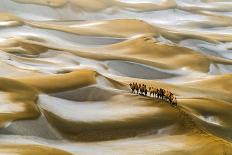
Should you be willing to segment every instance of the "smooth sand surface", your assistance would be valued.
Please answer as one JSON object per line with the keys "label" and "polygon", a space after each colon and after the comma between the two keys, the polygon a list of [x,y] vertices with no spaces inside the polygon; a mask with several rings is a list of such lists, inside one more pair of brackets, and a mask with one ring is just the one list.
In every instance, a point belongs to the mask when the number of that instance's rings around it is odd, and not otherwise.
{"label": "smooth sand surface", "polygon": [[[232,37],[232,3],[228,0],[206,0],[196,1],[174,0],[39,0],[2,0],[0,6],[0,123],[0,155],[117,155],[203,155],[207,154],[214,155],[232,154],[232,74],[231,45]],[[177,98],[178,107],[173,107],[166,101],[149,96],[143,96],[131,93],[129,84],[134,82],[145,84],[149,87],[163,88],[172,92]]]}

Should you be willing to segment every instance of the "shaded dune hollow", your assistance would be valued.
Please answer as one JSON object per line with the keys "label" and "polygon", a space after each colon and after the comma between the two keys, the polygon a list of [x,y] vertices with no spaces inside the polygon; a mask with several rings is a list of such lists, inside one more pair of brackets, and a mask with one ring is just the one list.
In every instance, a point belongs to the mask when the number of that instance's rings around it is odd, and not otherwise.
{"label": "shaded dune hollow", "polygon": [[143,65],[136,63],[125,61],[108,61],[107,64],[116,75],[128,76],[130,77],[146,79],[166,79],[178,76],[178,75],[169,72],[164,70],[160,70],[156,68],[153,68],[149,66]]}
{"label": "shaded dune hollow", "polygon": [[[179,131],[178,130],[180,127],[181,122],[177,120],[178,114],[176,110],[171,108],[160,101],[154,101],[144,98],[137,97],[136,99],[131,99],[134,97],[129,95],[116,95],[110,99],[106,101],[88,101],[82,102],[72,101],[47,96],[41,96],[39,101],[45,115],[48,120],[61,134],[69,139],[79,141],[99,141],[133,137],[136,136],[149,134],[149,132],[153,133],[164,134],[172,134]],[[75,113],[66,113],[71,107],[78,109]],[[172,128],[176,130],[169,130],[162,132],[162,128]],[[57,107],[62,100],[67,104]],[[161,118],[163,123],[156,124]],[[128,104],[128,100],[133,101],[133,104]],[[100,111],[95,111],[96,108],[100,108]],[[53,105],[50,103],[57,103],[58,105]],[[167,117],[161,117],[164,113]],[[157,102],[155,107],[154,102]]]}

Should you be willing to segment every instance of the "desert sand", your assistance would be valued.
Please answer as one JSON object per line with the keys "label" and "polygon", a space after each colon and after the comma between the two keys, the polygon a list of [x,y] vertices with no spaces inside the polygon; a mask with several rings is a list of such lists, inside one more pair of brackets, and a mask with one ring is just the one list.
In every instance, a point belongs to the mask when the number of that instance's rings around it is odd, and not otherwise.
{"label": "desert sand", "polygon": [[[232,155],[232,56],[231,52],[232,46],[232,3],[228,0],[195,0],[189,1],[179,0],[54,0],[2,0],[0,6],[0,99],[0,155],[107,155],[206,155]],[[149,87],[161,88],[171,91],[177,98],[177,107],[172,106],[166,101],[148,96],[133,94],[130,89],[129,84],[134,82],[145,84]]]}

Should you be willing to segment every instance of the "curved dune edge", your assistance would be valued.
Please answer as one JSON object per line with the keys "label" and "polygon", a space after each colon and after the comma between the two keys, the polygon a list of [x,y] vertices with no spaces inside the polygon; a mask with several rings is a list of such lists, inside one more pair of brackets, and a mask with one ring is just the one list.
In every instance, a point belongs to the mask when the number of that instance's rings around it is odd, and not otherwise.
{"label": "curved dune edge", "polygon": [[180,98],[179,103],[181,106],[181,111],[186,117],[187,115],[186,120],[187,125],[192,124],[193,129],[195,130],[197,134],[202,134],[215,141],[216,142],[220,142],[232,147],[231,143],[230,143],[232,136],[230,130],[232,124],[230,120],[231,116],[231,114],[229,111],[225,111],[225,109],[230,109],[232,108],[231,103],[220,100],[213,99],[207,98],[190,98],[188,99],[181,99]]}
{"label": "curved dune edge", "polygon": [[[212,142],[212,145],[218,145],[223,146],[215,148],[215,150],[221,150],[222,147],[224,148],[227,148],[229,151],[231,148],[231,146],[228,142],[217,137],[208,132],[205,132],[199,131],[199,126],[195,124],[190,124],[193,123],[190,118],[188,118],[192,116],[187,116],[185,115],[185,119],[184,119],[187,126],[185,127],[190,128],[192,128],[192,132],[189,133],[192,134],[199,134],[204,137],[208,139]],[[77,75],[82,75],[81,73],[85,72],[85,70],[80,70],[82,71],[77,71],[71,74],[72,73],[67,73],[63,75],[56,75],[58,76],[57,84],[58,82],[60,83],[55,85],[62,85],[60,88],[61,88],[60,91],[68,89],[71,89],[70,85],[74,84],[71,82],[73,84],[67,84],[65,87],[64,85],[63,87],[63,83],[60,82],[68,77],[71,78],[72,76],[72,74]],[[38,86],[34,85],[35,83],[39,79],[34,79],[35,81],[31,80],[34,78],[29,78],[32,82],[27,83],[27,85],[30,85],[38,89],[39,90],[47,92],[52,92],[54,91],[49,88],[39,85]],[[91,75],[95,77],[96,73],[97,72],[91,71],[87,71],[86,75]],[[42,76],[41,79],[44,79],[48,78],[49,77],[52,79],[56,79],[55,76]],[[24,80],[27,78],[23,78],[19,80],[22,82],[27,81],[29,80]],[[166,88],[165,87],[165,85],[166,85],[167,88],[167,84],[164,84],[162,86],[161,82],[159,86]],[[156,82],[153,82],[154,86],[158,86]],[[117,78],[118,81],[123,81],[119,78]],[[145,83],[148,81],[146,80],[140,80],[143,81]],[[78,87],[80,86],[78,82],[76,86]],[[130,81],[134,81],[131,77],[130,80]],[[44,81],[42,80],[41,83],[44,83]],[[181,104],[182,106],[182,102],[178,102]],[[63,123],[60,124],[64,124],[64,121]],[[74,77],[76,77],[75,75]],[[6,90],[8,90],[7,88]],[[111,136],[110,138],[112,138]],[[187,117],[187,120],[186,118]]]}
{"label": "curved dune edge", "polygon": [[[180,25],[189,28],[187,27],[198,28],[203,28],[208,29],[206,28],[223,27],[227,27],[232,25],[232,20],[231,22],[232,17],[221,14],[216,14],[209,11],[201,10],[186,10],[183,8],[180,9],[187,12],[193,13],[197,15],[203,16],[207,20],[199,21],[188,21],[190,22],[180,24]],[[207,39],[203,37],[202,39],[207,40],[210,42],[214,42],[213,40]]]}
{"label": "curved dune edge", "polygon": [[[220,0],[202,0],[198,5],[194,4],[182,3],[177,6],[177,8],[191,11],[192,10],[201,10],[214,11],[223,12],[227,12],[231,11],[232,7],[231,3],[225,3],[227,2],[221,3],[220,2]],[[216,2],[217,5],[214,5],[211,3]],[[219,3],[217,3],[218,1]]]}
{"label": "curved dune edge", "polygon": [[231,42],[232,40],[232,35],[228,33],[226,34],[222,34],[206,32],[202,31],[200,32],[188,30],[182,29],[176,29],[168,27],[160,27],[154,26],[157,31],[157,32],[166,38],[171,39],[169,40],[173,40],[180,41],[186,39],[196,39],[203,40],[209,42],[215,43],[222,42]]}
{"label": "curved dune edge", "polygon": [[15,66],[9,64],[4,62],[0,62],[0,67],[1,65],[2,69],[0,73],[2,77],[11,78],[20,77],[33,76],[40,75],[42,74],[35,71],[28,70],[19,68],[15,68]]}
{"label": "curved dune edge", "polygon": [[[10,14],[3,13],[0,17],[0,21],[2,16],[3,22],[4,20],[16,22],[37,28],[54,30],[66,32],[75,34],[80,35],[90,36],[109,37],[120,37],[127,38],[139,35],[156,36],[154,37],[162,36],[168,39],[179,41],[186,39],[198,39],[206,41],[215,43],[222,42],[232,42],[232,35],[228,33],[224,34],[220,34],[215,32],[206,32],[204,31],[198,32],[182,29],[177,29],[165,26],[152,25],[142,20],[134,19],[116,19],[112,20],[92,21],[80,21],[75,24],[63,25],[54,22],[50,23],[34,21],[30,20],[22,19],[14,15]],[[219,25],[224,25],[226,22],[229,27],[232,23],[230,17],[226,17],[221,15],[213,16],[209,13],[205,12],[198,12],[214,22],[220,20]]]}
{"label": "curved dune edge", "polygon": [[[202,31],[197,33],[193,31],[181,29],[181,30],[176,29],[165,26],[152,25],[142,20],[134,19],[116,19],[112,20],[92,21],[80,21],[74,24],[64,25],[57,23],[53,22],[53,23],[33,21],[20,18],[12,14],[8,13],[2,13],[0,16],[0,20],[7,21],[11,21],[18,24],[18,26],[24,24],[33,27],[37,28],[54,30],[66,32],[75,34],[80,35],[90,36],[109,37],[121,37],[126,38],[139,35],[155,36],[157,37],[160,35],[166,38],[178,41],[185,39],[198,39],[206,41],[215,43],[220,42],[228,42],[232,41],[232,37],[230,33],[224,34],[215,33],[211,32],[212,33]],[[217,21],[219,25],[223,25],[230,26],[232,23],[230,17],[222,16],[224,15],[213,16],[209,13],[205,12],[195,12],[205,16],[213,22]],[[195,23],[189,23],[190,26]],[[210,24],[210,22],[207,23]]]}
{"label": "curved dune edge", "polygon": [[[232,108],[230,104],[232,98],[230,98],[228,103],[223,96],[228,96],[228,93],[231,94],[231,92],[228,88],[228,86],[230,90],[230,81],[231,75],[225,75],[223,79],[217,77],[213,77],[212,80],[204,80],[207,82],[199,82],[199,87],[195,92],[195,87],[187,86],[183,85],[179,86],[179,85],[166,84],[161,82],[157,82],[150,80],[139,79],[133,78],[114,76],[110,76],[111,78],[116,79],[121,82],[129,84],[129,83],[134,82],[143,83],[147,85],[147,86],[151,86],[159,88],[162,88],[173,91],[177,96],[178,104],[180,107],[180,112],[184,115],[187,127],[185,128],[189,127],[193,129],[193,133],[197,133],[197,134],[201,133],[208,136],[218,140],[229,144],[229,142],[223,139],[226,137],[228,138],[228,134],[223,135],[219,132],[213,128],[208,127],[207,123],[212,123],[204,119],[202,126],[198,119],[195,118],[194,113],[200,117],[205,117],[212,116],[216,117],[223,122],[222,127],[224,125],[229,129],[232,125],[230,120],[231,116],[230,111],[225,112],[224,109],[230,109]],[[207,84],[210,85],[213,83],[219,84],[209,89],[216,89],[217,93],[222,92],[219,96],[214,94],[214,92],[210,92],[207,88]],[[220,84],[220,80],[226,81],[224,84]],[[201,97],[198,97],[201,93],[205,94]],[[213,99],[210,99],[209,96],[213,96]],[[199,114],[203,114],[205,113],[207,114],[202,116]],[[192,95],[188,98],[189,93]],[[197,81],[193,86],[197,85]],[[206,125],[206,128],[201,127]]]}
{"label": "curved dune edge", "polygon": [[[155,147],[143,145],[145,146],[142,147],[146,149],[143,151],[139,149],[133,149],[137,151],[130,150],[132,149],[127,149],[128,147],[129,146],[125,147],[122,145],[116,148],[123,150],[125,149],[128,154],[135,153],[145,152],[146,154],[151,155],[155,153],[162,155],[167,155],[165,154],[172,155],[179,155],[183,154],[183,155],[187,154],[192,155],[198,154],[199,155],[204,155],[209,153],[213,155],[217,155],[222,153],[220,152],[222,152],[230,154],[231,146],[220,142],[220,141],[216,142],[203,136],[193,136],[189,135],[187,136],[183,135],[180,135],[176,136],[172,136],[162,137],[156,140],[152,141],[149,138],[148,141],[153,143],[153,146],[155,146],[159,149],[155,149]],[[159,143],[158,141],[167,142],[172,147],[163,146],[163,143]],[[128,145],[134,148],[140,148],[140,144],[135,145],[131,144]],[[169,141],[173,141],[173,143],[169,143]],[[154,149],[148,149],[152,147]],[[120,151],[118,152],[122,152],[124,151]]]}
{"label": "curved dune edge", "polygon": [[49,0],[51,1],[44,0],[40,0],[36,1],[32,0],[12,0],[18,3],[32,4],[36,4],[41,5],[52,7],[64,7],[68,4],[72,6],[75,6],[75,8],[79,8],[84,10],[87,11],[99,11],[104,10],[110,7],[116,7],[122,9],[129,9],[135,11],[147,11],[160,10],[174,8],[176,5],[175,1],[171,0],[166,0],[162,1],[159,3],[142,3],[144,2],[138,3],[128,3],[117,0]]}
{"label": "curved dune edge", "polygon": [[[216,32],[206,32],[204,31],[198,32],[182,29],[177,29],[165,26],[153,25],[142,20],[134,19],[115,19],[113,20],[89,21],[79,22],[75,24],[71,25],[62,25],[54,23],[37,22],[37,21],[24,20],[24,23],[29,26],[38,28],[55,30],[67,32],[80,35],[92,36],[107,37],[126,37],[126,38],[138,35],[143,35],[159,37],[160,35],[168,39],[179,41],[186,39],[196,39],[203,40],[209,42],[215,43],[222,42],[232,42],[232,35],[228,33],[224,34],[220,34]],[[199,12],[213,22],[218,21],[218,25],[222,25],[231,26],[232,22],[231,23],[231,18],[220,15],[212,17],[209,13]],[[220,23],[218,20],[220,19]],[[210,22],[207,23],[210,24]]]}
{"label": "curved dune edge", "polygon": [[0,27],[3,26],[20,26],[24,24],[23,20],[19,17],[17,17],[17,16],[10,13],[0,12],[0,22],[3,22],[1,23],[0,23]]}
{"label": "curved dune edge", "polygon": [[[207,56],[200,53],[187,48],[175,45],[171,45],[163,44],[156,42],[156,40],[150,37],[139,37],[111,45],[107,45],[95,48],[82,47],[78,47],[77,50],[64,48],[57,46],[52,45],[47,41],[40,39],[36,37],[18,37],[10,39],[10,41],[3,42],[0,45],[0,49],[6,52],[14,53],[14,52],[18,53],[31,54],[35,55],[46,52],[47,50],[52,49],[71,53],[81,57],[104,61],[107,60],[117,60],[130,61],[152,66],[164,69],[181,69],[181,68],[193,70],[203,72],[205,73],[209,71],[209,67],[211,63],[216,63],[228,65],[232,65],[232,61],[227,59],[212,57],[214,56]],[[197,61],[199,63],[194,63]],[[20,50],[16,50],[19,48]]]}
{"label": "curved dune edge", "polygon": [[[228,110],[224,110],[227,109],[232,109],[232,106],[230,102],[228,102],[221,100],[206,98],[190,98],[188,99],[182,99],[179,101],[184,109],[188,110],[189,112],[190,113],[201,119],[204,118],[204,123],[208,121],[208,123],[213,124],[217,124],[215,125],[220,126],[226,128],[231,128],[232,124],[230,120],[231,116],[231,112]],[[212,130],[215,128],[208,127],[207,130]],[[210,117],[208,116],[213,116],[210,118],[216,118],[214,119],[206,119]],[[230,138],[232,137],[228,137],[226,138]]]}
{"label": "curved dune edge", "polygon": [[[92,103],[78,102],[74,103],[76,108],[82,108],[85,106],[89,109],[81,109],[82,113],[77,110],[76,118],[71,118],[66,115],[60,115],[56,112],[58,108],[47,106],[46,105],[48,101],[44,100],[40,100],[40,105],[48,121],[65,137],[72,140],[85,142],[96,141],[110,140],[124,138],[133,137],[147,132],[152,131],[158,130],[171,125],[177,126],[182,123],[177,119],[175,119],[178,115],[176,110],[166,105],[161,101],[154,101],[150,99],[142,98],[137,97],[126,94],[121,94],[110,99],[106,101],[101,101],[101,103],[91,102]],[[101,112],[99,117],[97,113],[92,111],[93,106],[94,108],[101,107]],[[85,118],[81,119],[87,112],[90,118],[86,119]],[[164,113],[166,117],[162,117]],[[115,109],[113,112],[111,108]],[[111,114],[107,112],[112,111]],[[66,105],[70,103],[67,102]],[[127,111],[127,113],[123,112]]]}
{"label": "curved dune edge", "polygon": [[[183,154],[196,155],[194,154],[204,155],[209,153],[212,155],[216,155],[224,153],[226,154],[230,154],[231,146],[218,141],[213,140],[208,138],[204,136],[194,135],[176,135],[172,136],[166,135],[167,136],[157,137],[153,136],[149,137],[138,138],[138,137],[130,139],[125,139],[113,141],[88,143],[78,143],[67,148],[67,150],[73,151],[73,148],[82,148],[75,152],[75,154],[79,154],[83,155],[88,154],[94,154],[97,152],[101,152],[102,155],[128,154],[141,154],[152,155],[155,153],[163,155],[169,154],[172,155],[178,155]],[[13,144],[9,144],[17,147],[22,145]],[[27,146],[36,146],[31,144],[30,144]],[[22,137],[23,141],[26,138]],[[64,144],[64,147],[68,146]],[[14,140],[9,140],[12,141]]]}
{"label": "curved dune edge", "polygon": [[[139,21],[146,27],[140,27],[143,26],[135,22],[138,20],[133,19],[134,22],[129,22],[128,24],[128,19],[120,19],[120,25],[122,25],[121,29],[114,28],[114,23],[117,23],[113,19],[109,26],[110,26],[112,31],[109,31],[108,25],[103,25],[98,28],[98,27],[87,26],[82,28],[79,27],[82,25],[75,25],[75,27],[62,26],[51,24],[47,24],[32,22],[27,22],[28,25],[33,27],[50,29],[73,33],[81,35],[94,36],[98,36],[105,37],[103,36],[114,37],[131,37],[137,35],[145,35],[158,37],[160,35],[168,39],[173,40],[180,41],[186,39],[196,39],[203,40],[208,42],[217,43],[221,41],[222,42],[231,42],[232,40],[232,35],[230,34],[221,34],[215,33],[201,32],[185,30],[176,30],[168,27],[164,27],[152,26],[143,21]],[[133,29],[126,29],[132,27],[129,25],[133,25]],[[137,28],[139,31],[132,31],[130,30],[134,30]],[[98,23],[92,23],[92,25],[93,25]],[[139,32],[140,30],[141,33],[136,33]],[[198,33],[198,35],[195,34]]]}
{"label": "curved dune edge", "polygon": [[54,75],[56,76],[48,75],[44,75],[18,78],[14,79],[4,78],[0,78],[1,83],[0,86],[0,90],[6,95],[8,100],[9,100],[5,106],[18,106],[22,110],[10,112],[6,110],[0,113],[1,118],[0,121],[0,126],[3,127],[7,123],[15,120],[24,119],[32,119],[36,118],[41,114],[36,104],[37,98],[38,93],[41,92],[52,93],[76,88],[85,86],[96,83],[96,75],[97,75],[95,71],[87,70],[80,70],[75,72],[69,73],[62,75]]}
{"label": "curved dune edge", "polygon": [[209,3],[214,2],[227,2],[229,0],[200,0],[203,2]]}
{"label": "curved dune edge", "polygon": [[40,154],[46,155],[44,154],[48,155],[52,154],[57,155],[72,155],[72,154],[62,150],[50,147],[39,145],[33,145],[29,144],[25,145],[17,144],[0,144],[0,153],[6,155],[20,154],[21,155],[42,155]]}
{"label": "curved dune edge", "polygon": [[[173,86],[171,85],[163,84],[159,82],[152,81],[152,83],[150,83],[150,85],[154,86],[158,86],[171,90],[176,88],[174,87],[173,89],[174,84]],[[62,89],[58,89],[61,91],[62,90],[68,89],[66,88],[71,89],[69,86],[69,84],[67,84],[67,88],[63,87],[63,84],[61,83],[58,84],[61,85],[62,85]],[[42,88],[43,87],[33,86],[40,89],[41,90],[45,90],[45,91],[49,90],[49,92],[53,92],[51,91],[50,90],[46,88],[47,90],[44,89],[44,87]],[[140,82],[147,84],[149,84],[148,82],[148,80],[140,80]],[[71,73],[67,73],[66,75],[62,75],[62,76],[69,77],[71,76]],[[62,77],[58,77],[58,80],[56,81],[63,81],[61,80],[66,79],[63,77],[62,79]],[[126,82],[126,80],[123,80],[117,77],[117,79],[116,77],[117,81],[121,81],[122,83],[122,81]],[[82,75],[80,73],[84,72],[83,71],[79,71],[79,74],[76,75]],[[56,79],[53,77],[57,77],[55,76],[49,76],[52,77],[51,79]],[[182,105],[182,101],[180,101],[179,104]],[[48,76],[44,76],[44,78],[47,78]],[[129,78],[131,82],[132,79],[133,78]],[[30,84],[33,85],[33,82]],[[60,124],[64,124],[66,123],[62,123]],[[181,90],[184,91],[184,89]],[[37,81],[36,78],[35,80]],[[137,80],[132,80],[135,81]],[[77,74],[73,74],[75,75]],[[25,80],[24,78],[23,80]],[[28,82],[27,84],[29,84]],[[79,85],[78,83],[77,85]],[[204,101],[203,99],[202,101]],[[78,71],[77,72],[78,74]],[[129,84],[129,81],[128,82]],[[63,89],[64,88],[66,89]]]}
{"label": "curved dune edge", "polygon": [[219,91],[224,92],[231,94],[232,94],[232,83],[231,78],[232,80],[232,74],[225,74],[223,75],[209,76],[205,79],[200,80],[200,81],[186,83],[183,85],[197,88],[202,88],[207,90],[207,89],[211,90],[215,90],[219,92]]}
{"label": "curved dune edge", "polygon": [[87,70],[83,69],[84,70],[80,70],[74,71],[70,73],[54,75],[44,75],[32,77],[24,77],[17,80],[31,86],[36,89],[43,92],[47,93],[51,93],[78,88],[85,86],[86,86],[97,83],[96,82],[96,77],[97,73],[96,72],[91,70]]}
{"label": "curved dune edge", "polygon": [[[176,29],[169,27],[155,25],[151,25],[145,21],[134,19],[116,19],[112,20],[100,21],[81,22],[74,25],[65,25],[65,26],[57,24],[51,23],[47,23],[25,20],[26,24],[32,27],[34,27],[46,29],[50,29],[67,32],[82,35],[92,36],[111,37],[130,37],[138,35],[145,35],[158,37],[160,35],[168,39],[179,41],[186,39],[196,39],[203,40],[209,42],[215,43],[222,42],[228,42],[232,41],[232,35],[227,33],[227,34],[212,33],[201,31],[201,32],[182,29]],[[211,17],[213,21],[216,20],[223,20],[219,24],[227,23],[227,26],[230,26],[231,18],[221,17]],[[210,20],[210,15],[206,14],[209,18]]]}
{"label": "curved dune edge", "polygon": [[[199,81],[199,86],[193,87],[192,86],[187,84],[185,85],[167,84],[169,83],[160,82],[153,80],[140,79],[136,78],[127,77],[105,74],[104,76],[108,77],[125,84],[128,85],[130,84],[128,83],[134,82],[146,84],[148,86],[150,86],[158,88],[163,88],[169,90],[175,94],[177,95],[177,101],[179,97],[180,99],[189,98],[194,98],[198,97],[203,98],[208,98],[213,96],[213,98],[230,102],[232,101],[231,92],[229,91],[228,93],[227,89],[229,88],[223,88],[219,83],[218,85],[218,89],[207,89],[207,86],[203,87],[202,88],[200,83]],[[197,81],[196,84],[197,86]]]}
{"label": "curved dune edge", "polygon": [[[122,56],[124,59],[129,58],[129,60],[137,62],[144,64],[152,65],[152,61],[156,67],[158,67],[166,69],[169,68],[175,69],[184,67],[199,71],[206,72],[208,71],[210,62],[210,59],[203,55],[195,52],[190,49],[174,45],[168,45],[159,43],[151,37],[140,37],[136,38],[119,43],[110,45],[100,48],[90,49],[86,49],[86,51],[94,51],[95,53],[99,53],[99,51],[102,53],[106,54],[113,53],[113,54]],[[193,63],[198,60],[198,63]]]}
{"label": "curved dune edge", "polygon": [[2,12],[0,14],[0,21],[6,21],[17,20],[20,18],[10,13],[6,13]]}
{"label": "curved dune edge", "polygon": [[64,26],[64,25],[57,24],[51,23],[46,23],[33,21],[25,20],[25,22],[28,26],[45,29],[49,29],[67,32],[80,35],[93,36],[106,37],[104,36],[113,37],[130,37],[138,35],[155,35],[156,33],[151,25],[141,20],[133,19],[116,19],[114,20],[93,21],[88,21],[78,22],[78,24]]}
{"label": "curved dune edge", "polygon": [[67,2],[67,0],[48,0],[50,1],[46,0],[40,0],[36,1],[30,0],[11,0],[18,3],[29,4],[34,4],[47,6],[54,7],[63,7]]}
{"label": "curved dune edge", "polygon": [[[1,109],[0,116],[1,116],[0,123],[0,127],[3,127],[5,124],[14,120],[23,119],[30,119],[37,118],[40,114],[39,110],[36,104],[37,96],[38,92],[35,89],[16,80],[9,79],[5,78],[0,78],[0,91],[5,95],[6,101],[1,105],[3,109]],[[10,112],[8,108],[3,108],[6,107],[14,107],[20,110],[11,111]]]}
{"label": "curved dune edge", "polygon": [[47,52],[48,50],[48,48],[41,45],[34,44],[30,43],[30,41],[34,42],[38,42],[45,43],[46,41],[37,37],[29,36],[25,37],[20,37],[8,38],[7,40],[0,42],[0,50],[10,53],[15,54],[24,54],[33,55],[37,55],[41,53]]}

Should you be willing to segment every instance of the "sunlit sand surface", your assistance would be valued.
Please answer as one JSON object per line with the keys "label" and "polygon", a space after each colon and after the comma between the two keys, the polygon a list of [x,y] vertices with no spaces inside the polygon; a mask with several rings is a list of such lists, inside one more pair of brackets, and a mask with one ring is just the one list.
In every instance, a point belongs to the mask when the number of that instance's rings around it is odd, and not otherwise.
{"label": "sunlit sand surface", "polygon": [[[232,154],[232,30],[232,2],[228,0],[67,0],[1,0],[0,7],[0,118],[0,155],[145,155],[206,155],[227,155]],[[131,93],[129,84],[134,82],[145,84],[149,87],[161,88],[171,91],[176,95],[178,107],[172,106],[166,101],[148,96],[143,96]]]}

